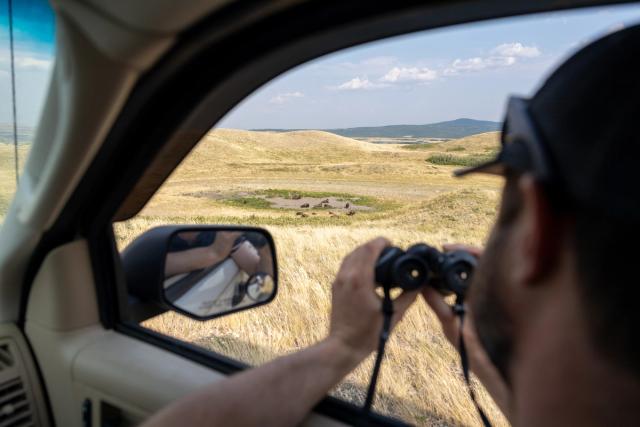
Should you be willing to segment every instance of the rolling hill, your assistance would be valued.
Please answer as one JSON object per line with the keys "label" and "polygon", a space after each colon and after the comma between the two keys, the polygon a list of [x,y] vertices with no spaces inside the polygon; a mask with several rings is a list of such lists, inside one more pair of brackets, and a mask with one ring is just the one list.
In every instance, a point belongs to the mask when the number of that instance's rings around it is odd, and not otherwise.
{"label": "rolling hill", "polygon": [[215,129],[207,134],[191,154],[185,163],[194,162],[198,164],[210,164],[216,159],[235,164],[242,163],[305,164],[311,162],[325,163],[353,161],[361,160],[373,153],[383,153],[389,151],[379,145],[353,139],[322,131],[261,132],[230,129]]}
{"label": "rolling hill", "polygon": [[[444,142],[417,144],[377,144],[345,137],[322,131],[265,132],[227,129],[216,129],[209,132],[173,174],[170,186],[181,193],[233,186],[237,188],[298,188],[302,190],[317,191],[355,192],[362,195],[379,196],[386,186],[395,197],[413,197],[402,188],[412,188],[420,181],[433,184],[437,181],[449,185],[458,185],[451,176],[450,167],[482,159],[495,152],[499,143],[498,133],[492,132]],[[420,192],[431,192],[434,187],[422,186]],[[436,163],[433,156],[440,156],[440,162]],[[347,191],[339,191],[339,187],[348,187]]]}
{"label": "rolling hill", "polygon": [[240,165],[253,164],[271,164],[279,166],[293,166],[307,164],[365,163],[374,162],[397,164],[404,165],[403,161],[424,161],[425,154],[453,152],[457,156],[477,155],[495,151],[499,144],[499,134],[495,132],[484,133],[439,143],[407,144],[377,144],[341,136],[325,131],[291,131],[287,132],[261,131],[251,131],[231,129],[214,129],[207,134],[179,168],[183,171],[199,171],[207,176],[211,175],[210,166],[216,164],[218,168],[225,165],[231,169],[241,169]]}

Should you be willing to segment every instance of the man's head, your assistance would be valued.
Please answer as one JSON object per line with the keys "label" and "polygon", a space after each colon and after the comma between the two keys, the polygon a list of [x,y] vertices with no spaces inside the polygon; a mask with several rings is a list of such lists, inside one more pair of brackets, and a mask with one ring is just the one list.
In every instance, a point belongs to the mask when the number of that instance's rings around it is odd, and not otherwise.
{"label": "man's head", "polygon": [[[466,172],[480,171],[499,173],[506,177],[501,208],[472,288],[471,303],[479,336],[488,353],[508,382],[515,352],[521,345],[519,334],[549,306],[563,295],[578,308],[583,328],[589,344],[603,360],[640,378],[640,318],[635,314],[640,282],[635,273],[636,251],[634,247],[640,240],[640,194],[636,169],[640,151],[640,25],[610,35],[581,50],[558,69],[530,101],[516,100],[510,102],[503,132],[503,150],[496,161]],[[548,331],[549,336],[564,328],[571,325],[558,324]]]}

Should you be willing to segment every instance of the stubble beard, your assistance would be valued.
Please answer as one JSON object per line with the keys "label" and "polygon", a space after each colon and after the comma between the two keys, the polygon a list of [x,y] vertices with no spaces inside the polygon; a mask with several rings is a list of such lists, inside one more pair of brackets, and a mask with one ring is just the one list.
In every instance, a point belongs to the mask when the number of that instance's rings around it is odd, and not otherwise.
{"label": "stubble beard", "polygon": [[510,384],[509,366],[511,362],[514,344],[512,320],[509,314],[502,290],[507,286],[505,270],[508,266],[507,249],[499,235],[492,236],[482,256],[480,264],[475,272],[470,294],[470,304],[476,329],[480,342],[488,356],[507,384]]}

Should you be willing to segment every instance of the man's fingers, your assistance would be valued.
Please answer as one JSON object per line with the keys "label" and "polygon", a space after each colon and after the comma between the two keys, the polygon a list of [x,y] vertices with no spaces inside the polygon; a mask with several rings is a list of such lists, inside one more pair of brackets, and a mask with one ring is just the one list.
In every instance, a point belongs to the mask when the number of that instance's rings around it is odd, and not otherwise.
{"label": "man's fingers", "polygon": [[391,244],[389,240],[383,237],[379,237],[372,240],[365,245],[368,249],[366,252],[366,256],[367,260],[375,262],[381,253],[385,248]]}
{"label": "man's fingers", "polygon": [[406,311],[415,301],[418,295],[419,291],[414,291],[412,292],[403,292],[400,296],[393,300],[394,313],[392,319],[392,328],[401,320],[404,315]]}
{"label": "man's fingers", "polygon": [[431,308],[442,323],[451,322],[455,317],[453,313],[450,305],[446,303],[443,296],[437,291],[433,288],[427,286],[423,288],[422,293],[427,303]]}
{"label": "man's fingers", "polygon": [[375,263],[383,249],[391,244],[386,238],[378,237],[358,247],[346,256],[343,261],[337,278],[343,279],[335,282],[341,284],[343,281],[352,285],[358,286],[362,284],[374,283],[374,273]]}
{"label": "man's fingers", "polygon": [[342,265],[349,265],[361,263],[374,263],[377,259],[384,248],[390,245],[390,241],[383,237],[378,237],[358,247],[346,256],[343,261]]}
{"label": "man's fingers", "polygon": [[450,305],[446,303],[443,296],[434,289],[429,287],[425,287],[422,292],[423,296],[438,318],[442,326],[442,329],[445,335],[454,346],[457,346],[456,335],[459,323],[458,319],[453,312]]}
{"label": "man's fingers", "polygon": [[374,282],[374,274],[375,264],[380,254],[390,243],[386,238],[380,237],[372,240],[354,250],[350,256],[349,265],[362,280],[360,282],[364,284]]}

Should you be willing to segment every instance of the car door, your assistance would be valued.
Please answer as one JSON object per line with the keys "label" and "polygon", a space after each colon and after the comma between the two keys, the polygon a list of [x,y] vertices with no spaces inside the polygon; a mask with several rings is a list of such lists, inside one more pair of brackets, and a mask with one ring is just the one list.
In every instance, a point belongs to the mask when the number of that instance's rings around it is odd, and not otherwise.
{"label": "car door", "polygon": [[[246,368],[246,364],[140,326],[130,299],[112,226],[137,214],[203,135],[225,114],[259,86],[299,64],[338,49],[394,35],[480,19],[558,8],[557,2],[463,2],[328,2],[322,1],[278,2],[192,2],[179,5],[169,1],[134,3],[54,0],[57,17],[57,56],[45,109],[18,191],[4,222],[0,252],[0,311],[6,338],[10,336],[21,377],[30,388],[42,425],[48,420],[57,425],[134,425],[187,393]],[[329,396],[319,403],[305,423],[312,425],[356,424],[360,415],[358,406]],[[371,420],[373,425],[404,425],[402,421],[376,414]],[[609,3],[609,1],[573,1],[573,6]],[[221,424],[232,424],[232,420],[214,420]]]}

